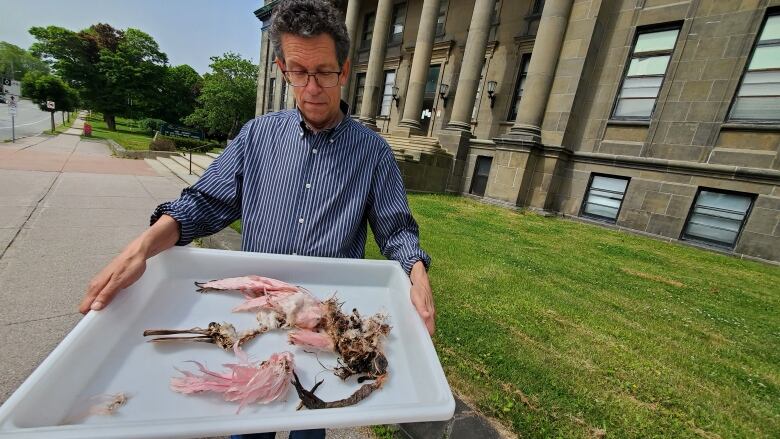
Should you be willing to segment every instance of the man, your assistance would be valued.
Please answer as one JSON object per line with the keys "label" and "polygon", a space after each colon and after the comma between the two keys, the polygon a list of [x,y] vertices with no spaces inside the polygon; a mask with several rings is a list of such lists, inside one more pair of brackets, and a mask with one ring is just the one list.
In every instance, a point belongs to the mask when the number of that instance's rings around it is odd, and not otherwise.
{"label": "man", "polygon": [[[434,330],[434,304],[426,270],[431,258],[419,247],[418,228],[409,210],[399,170],[389,146],[380,136],[349,117],[347,105],[340,100],[340,88],[348,82],[350,63],[347,59],[350,44],[345,25],[337,10],[323,0],[284,0],[275,8],[270,33],[278,66],[293,90],[298,109],[264,115],[248,122],[226,150],[193,186],[184,190],[179,199],[159,205],[152,217],[152,225],[93,279],[79,311],[100,310],[121,290],[135,282],[143,273],[147,259],[174,245],[185,245],[195,238],[215,233],[237,219],[242,218],[242,249],[246,251],[317,256],[363,258],[366,235],[366,221],[370,224],[382,253],[387,257],[399,261],[409,275],[412,284],[410,298],[431,334]],[[295,433],[291,437],[324,437],[324,429]]]}

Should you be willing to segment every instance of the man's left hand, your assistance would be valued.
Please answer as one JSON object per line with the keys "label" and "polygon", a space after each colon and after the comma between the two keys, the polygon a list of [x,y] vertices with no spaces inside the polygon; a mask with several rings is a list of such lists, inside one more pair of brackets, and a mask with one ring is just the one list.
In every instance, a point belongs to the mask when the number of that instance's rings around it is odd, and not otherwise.
{"label": "man's left hand", "polygon": [[430,335],[433,335],[435,330],[435,310],[433,297],[426,269],[424,265],[421,261],[417,261],[412,268],[410,275],[410,280],[412,284],[410,294],[412,302],[423,321]]}

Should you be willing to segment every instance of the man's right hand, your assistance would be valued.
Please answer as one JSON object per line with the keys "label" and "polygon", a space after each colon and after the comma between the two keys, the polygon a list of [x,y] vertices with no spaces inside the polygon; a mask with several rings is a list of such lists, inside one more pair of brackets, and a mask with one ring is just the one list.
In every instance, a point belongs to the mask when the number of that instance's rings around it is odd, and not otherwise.
{"label": "man's right hand", "polygon": [[92,310],[98,311],[107,306],[119,291],[128,287],[138,280],[144,273],[147,259],[173,246],[179,240],[179,225],[176,220],[167,215],[163,215],[148,229],[131,243],[89,283],[86,294],[79,307],[79,311],[84,314]]}
{"label": "man's right hand", "polygon": [[146,258],[144,254],[134,253],[128,254],[128,249],[118,256],[96,276],[89,283],[86,294],[79,307],[79,311],[84,314],[91,310],[100,310],[108,304],[120,290],[127,288],[140,278],[144,272],[146,267]]}

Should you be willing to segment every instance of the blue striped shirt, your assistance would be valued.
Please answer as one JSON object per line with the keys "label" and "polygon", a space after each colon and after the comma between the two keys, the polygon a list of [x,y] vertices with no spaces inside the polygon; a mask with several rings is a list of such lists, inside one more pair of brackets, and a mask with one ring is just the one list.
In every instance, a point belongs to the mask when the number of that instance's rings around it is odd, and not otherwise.
{"label": "blue striped shirt", "polygon": [[[159,205],[151,217],[152,225],[163,213],[172,216],[180,224],[180,237],[176,245],[186,245],[195,238],[216,233],[237,219],[242,218],[242,247],[243,251],[330,257],[363,258],[368,221],[383,255],[399,262],[408,274],[415,262],[422,261],[427,268],[431,259],[419,246],[418,227],[410,212],[400,173],[389,145],[382,137],[346,115],[336,127],[316,133],[308,131],[297,109],[263,115],[246,123],[238,135],[195,184],[183,190],[179,199]],[[342,101],[342,111],[349,115],[347,106]]]}

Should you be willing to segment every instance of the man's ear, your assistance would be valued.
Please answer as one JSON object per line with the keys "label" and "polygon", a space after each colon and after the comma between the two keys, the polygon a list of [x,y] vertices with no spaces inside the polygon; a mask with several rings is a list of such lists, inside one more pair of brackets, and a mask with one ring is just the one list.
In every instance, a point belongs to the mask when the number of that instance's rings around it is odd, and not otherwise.
{"label": "man's ear", "polygon": [[286,70],[286,68],[285,64],[282,60],[277,57],[274,61],[278,68],[282,71]]}
{"label": "man's ear", "polygon": [[342,72],[340,76],[340,85],[343,86],[347,84],[349,78],[350,70],[351,65],[350,60],[346,60],[342,68]]}

